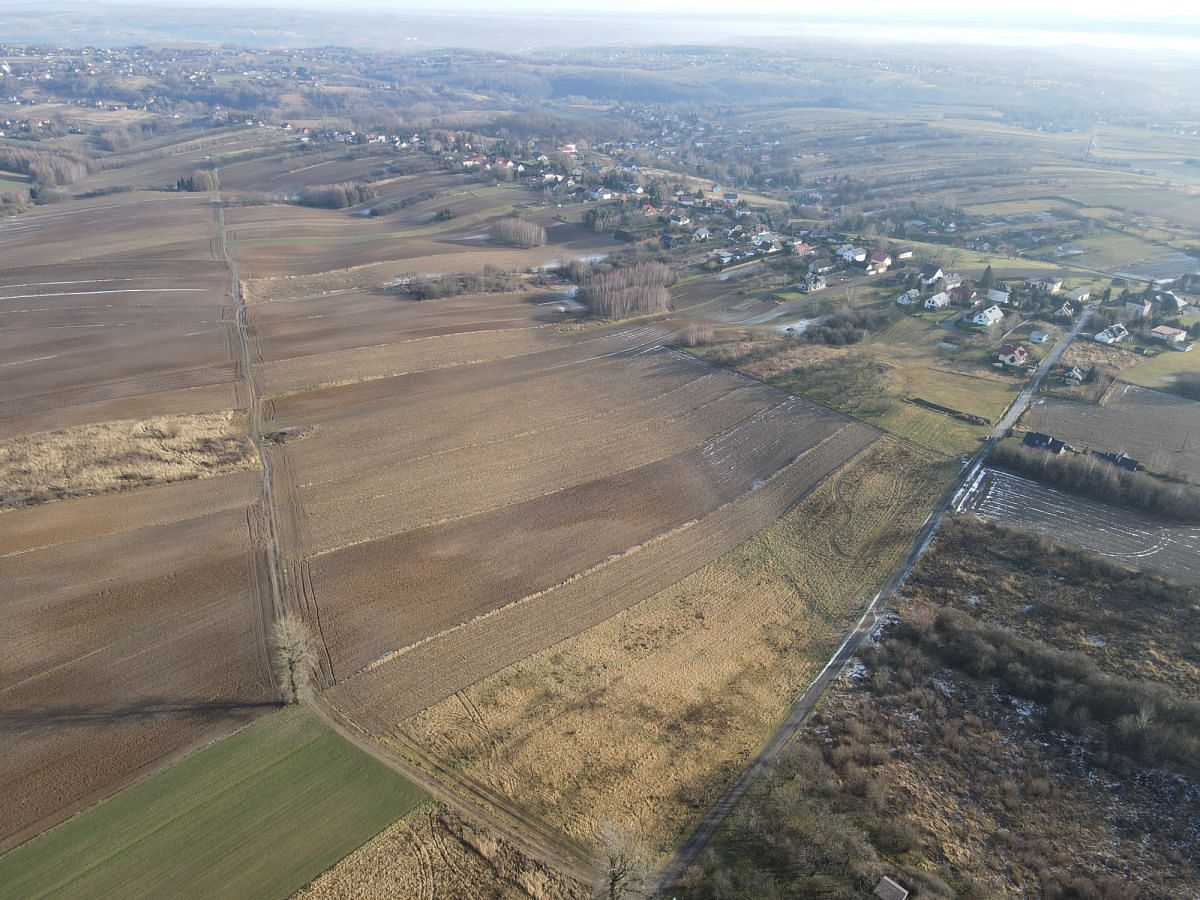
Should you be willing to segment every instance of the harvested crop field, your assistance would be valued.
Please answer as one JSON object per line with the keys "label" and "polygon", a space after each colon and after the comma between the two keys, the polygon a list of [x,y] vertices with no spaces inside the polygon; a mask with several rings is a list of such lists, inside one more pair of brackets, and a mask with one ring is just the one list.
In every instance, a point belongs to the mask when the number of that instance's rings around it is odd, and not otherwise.
{"label": "harvested crop field", "polygon": [[[142,259],[115,262],[95,260],[66,264],[6,269],[0,288],[0,349],[4,356],[4,378],[0,388],[0,429],[6,436],[116,418],[140,418],[157,414],[208,412],[233,406],[231,387],[236,378],[230,341],[229,277],[223,265],[212,259]],[[206,254],[213,229],[211,210],[193,223],[203,237]],[[77,247],[103,242],[81,235],[56,237]],[[0,233],[0,253],[6,246]]]}
{"label": "harvested crop field", "polygon": [[1150,518],[1142,514],[1067,494],[1034,481],[998,470],[986,469],[984,477],[964,502],[964,507],[986,520],[1044,535],[1059,542],[1076,545],[1113,561],[1164,574],[1185,583],[1200,585],[1200,527],[1178,525]]}
{"label": "harvested crop field", "polygon": [[427,798],[421,791],[323,726],[312,712],[302,707],[278,712],[209,747],[0,858],[0,898],[121,898],[132,897],[280,897],[288,895]]}
{"label": "harvested crop field", "polygon": [[0,509],[31,505],[48,500],[211,476],[258,464],[241,416],[229,410],[213,414],[164,416],[143,420],[111,421],[0,441]]}
{"label": "harvested crop field", "polygon": [[[954,473],[895,441],[884,437],[816,487],[776,523],[678,581],[590,629],[506,667],[411,718],[387,723],[386,709],[375,707],[368,716],[387,747],[426,763],[450,783],[531,812],[578,840],[593,844],[600,826],[611,821],[634,830],[652,854],[665,853],[769,734],[824,663],[855,615],[907,548],[912,535]],[[335,701],[353,689],[353,682],[333,691]]]}
{"label": "harvested crop field", "polygon": [[0,636],[0,756],[7,761],[0,779],[0,848],[14,844],[157,767],[175,755],[225,733],[273,705],[275,694],[263,647],[262,612],[255,587],[256,562],[248,531],[262,477],[253,471],[123,492],[68,500],[4,513],[0,541],[0,613],[7,624]]}
{"label": "harvested crop field", "polygon": [[1023,418],[1023,424],[1032,430],[1050,434],[1081,450],[1088,449],[1104,452],[1122,452],[1139,461],[1147,470],[1200,483],[1200,403],[1180,396],[1129,385],[1117,385],[1110,399],[1102,405],[1048,399],[1033,405]]}

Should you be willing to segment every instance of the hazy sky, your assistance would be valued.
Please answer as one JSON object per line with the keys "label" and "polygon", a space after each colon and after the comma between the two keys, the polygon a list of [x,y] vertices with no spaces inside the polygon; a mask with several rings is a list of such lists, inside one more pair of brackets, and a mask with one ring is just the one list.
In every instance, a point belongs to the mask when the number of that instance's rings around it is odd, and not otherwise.
{"label": "hazy sky", "polygon": [[[1171,17],[1198,18],[1192,4],[1174,0],[1067,0],[1011,0],[987,4],[977,4],[962,0],[852,0],[846,3],[827,0],[761,0],[751,5],[733,4],[726,0],[552,0],[453,0],[439,3],[434,0],[166,0],[173,6],[284,7],[338,9],[358,8],[385,11],[417,10],[446,12],[473,11],[501,15],[507,12],[530,13],[612,12],[681,13],[724,15],[750,14],[756,17],[767,15],[880,15],[889,19],[942,15],[959,20],[975,17],[1022,15],[1077,17],[1082,20],[1167,18]],[[140,0],[100,0],[100,2],[139,4]]]}

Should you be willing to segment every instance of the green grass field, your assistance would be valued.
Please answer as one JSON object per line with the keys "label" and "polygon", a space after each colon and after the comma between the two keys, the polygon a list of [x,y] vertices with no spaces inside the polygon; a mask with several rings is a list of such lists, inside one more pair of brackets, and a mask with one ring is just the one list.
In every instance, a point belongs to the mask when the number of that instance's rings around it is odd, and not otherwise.
{"label": "green grass field", "polygon": [[426,794],[332,732],[305,706],[275,713],[121,793],[0,858],[0,898],[78,897],[90,898],[286,897],[426,799]]}
{"label": "green grass field", "polygon": [[1171,377],[1184,373],[1200,373],[1200,349],[1185,353],[1167,350],[1122,371],[1120,375],[1121,380],[1149,388],[1162,389],[1169,388]]}

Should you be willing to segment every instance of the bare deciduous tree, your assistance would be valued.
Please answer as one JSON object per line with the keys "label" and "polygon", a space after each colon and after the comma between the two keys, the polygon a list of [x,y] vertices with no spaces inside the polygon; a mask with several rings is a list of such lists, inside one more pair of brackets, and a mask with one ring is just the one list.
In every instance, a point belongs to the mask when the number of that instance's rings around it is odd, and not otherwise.
{"label": "bare deciduous tree", "polygon": [[649,870],[649,860],[646,851],[629,828],[608,821],[599,829],[600,855],[597,861],[598,870],[594,895],[598,900],[618,900],[646,896],[646,881]]}
{"label": "bare deciduous tree", "polygon": [[311,633],[307,624],[299,615],[289,612],[279,618],[274,626],[271,640],[276,667],[276,675],[280,691],[288,703],[296,703],[311,690],[313,672],[317,664],[317,658]]}

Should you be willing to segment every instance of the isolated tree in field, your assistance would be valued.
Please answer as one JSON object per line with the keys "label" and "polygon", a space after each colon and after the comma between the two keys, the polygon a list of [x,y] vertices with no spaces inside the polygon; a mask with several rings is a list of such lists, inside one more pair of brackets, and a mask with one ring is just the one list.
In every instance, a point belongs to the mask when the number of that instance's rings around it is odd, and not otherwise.
{"label": "isolated tree in field", "polygon": [[311,633],[308,626],[300,616],[290,612],[280,617],[275,624],[272,635],[272,643],[279,689],[288,703],[297,703],[311,688],[313,672],[318,662]]}
{"label": "isolated tree in field", "polygon": [[646,896],[645,883],[649,867],[648,856],[629,828],[608,821],[599,829],[600,855],[597,861],[598,875],[593,896],[599,900],[623,900],[629,898]]}
{"label": "isolated tree in field", "polygon": [[508,218],[495,223],[492,228],[492,239],[500,243],[526,249],[544,245],[547,237],[545,228],[535,223],[525,221],[519,218]]}

